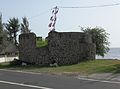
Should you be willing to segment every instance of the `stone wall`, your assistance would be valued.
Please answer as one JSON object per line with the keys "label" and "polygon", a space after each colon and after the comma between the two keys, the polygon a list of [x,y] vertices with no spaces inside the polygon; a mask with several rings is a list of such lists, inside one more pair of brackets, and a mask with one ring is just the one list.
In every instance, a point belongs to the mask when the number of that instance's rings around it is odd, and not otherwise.
{"label": "stone wall", "polygon": [[86,34],[79,32],[57,32],[53,31],[49,33],[48,40],[48,46],[50,54],[51,60],[56,60],[56,61],[59,65],[70,64],[75,64],[85,60],[95,59],[95,44],[92,43],[92,40],[90,36]]}
{"label": "stone wall", "polygon": [[41,48],[37,48],[36,45],[36,35],[33,33],[25,34],[21,34],[19,37],[19,56],[20,60],[27,62],[34,63],[32,64],[44,65],[48,65],[53,61],[57,62],[58,64],[58,65],[75,64],[85,60],[88,60],[95,59],[95,44],[92,43],[92,41],[91,36],[80,32],[61,32],[51,31],[48,35],[47,39],[48,41],[48,46],[43,47]]}
{"label": "stone wall", "polygon": [[22,61],[34,64],[44,65],[48,65],[48,58],[49,60],[48,53],[48,47],[46,46],[41,48],[37,48],[36,45],[36,35],[33,33],[28,33],[30,34],[26,33],[28,34],[21,34],[19,37],[19,59]]}

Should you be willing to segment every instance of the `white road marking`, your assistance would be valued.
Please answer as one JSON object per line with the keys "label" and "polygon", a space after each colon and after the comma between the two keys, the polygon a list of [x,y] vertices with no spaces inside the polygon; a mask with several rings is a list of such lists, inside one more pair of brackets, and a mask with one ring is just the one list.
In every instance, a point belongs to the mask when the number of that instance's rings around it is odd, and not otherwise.
{"label": "white road marking", "polygon": [[39,89],[54,89],[52,88],[42,87],[33,85],[29,85],[20,83],[17,83],[5,81],[0,81],[0,83],[8,84],[12,85],[16,85],[26,87]]}
{"label": "white road marking", "polygon": [[88,81],[99,82],[106,83],[119,84],[120,84],[120,82],[112,81],[107,81],[94,79],[84,78],[79,78],[77,79]]}
{"label": "white road marking", "polygon": [[28,72],[23,71],[15,70],[4,69],[0,69],[0,70],[4,71],[13,72],[24,73],[29,74],[33,74],[40,75],[41,73]]}

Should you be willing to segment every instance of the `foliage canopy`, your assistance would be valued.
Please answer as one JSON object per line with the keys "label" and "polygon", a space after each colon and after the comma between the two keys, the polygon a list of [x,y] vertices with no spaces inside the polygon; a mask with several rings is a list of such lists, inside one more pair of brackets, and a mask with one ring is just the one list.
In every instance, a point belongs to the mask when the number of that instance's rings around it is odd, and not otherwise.
{"label": "foliage canopy", "polygon": [[96,46],[96,55],[104,57],[104,56],[109,50],[109,46],[110,42],[108,40],[109,37],[107,36],[109,35],[104,29],[100,27],[91,28],[87,27],[89,28],[81,28],[81,29],[84,33],[89,34],[92,36],[92,40],[94,44],[95,42]]}
{"label": "foliage canopy", "polygon": [[0,52],[8,45],[8,41],[7,38],[8,40],[8,35],[6,31],[5,29],[4,31],[4,25],[2,21],[2,14],[0,14]]}
{"label": "foliage canopy", "polygon": [[17,42],[17,33],[19,30],[20,25],[19,22],[18,18],[12,17],[14,18],[11,18],[7,21],[9,22],[5,24],[6,29],[8,32],[10,40],[11,41],[15,43],[16,46]]}
{"label": "foliage canopy", "polygon": [[21,33],[30,33],[29,24],[29,23],[26,17],[24,17],[22,18],[23,22],[22,24],[21,22]]}

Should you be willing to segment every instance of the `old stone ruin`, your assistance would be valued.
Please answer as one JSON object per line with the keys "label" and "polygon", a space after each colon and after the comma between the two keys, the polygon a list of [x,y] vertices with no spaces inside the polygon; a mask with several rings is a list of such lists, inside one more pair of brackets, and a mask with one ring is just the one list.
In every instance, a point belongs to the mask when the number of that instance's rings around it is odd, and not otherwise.
{"label": "old stone ruin", "polygon": [[49,65],[53,62],[58,64],[59,65],[66,65],[80,63],[78,62],[89,60],[94,60],[95,58],[95,44],[92,43],[92,40],[90,35],[80,32],[62,32],[50,31],[47,38],[48,42],[48,45],[40,48],[38,47],[36,47],[36,35],[33,33],[29,33],[21,34],[19,37],[19,59],[27,63],[37,64],[38,65],[45,66]]}

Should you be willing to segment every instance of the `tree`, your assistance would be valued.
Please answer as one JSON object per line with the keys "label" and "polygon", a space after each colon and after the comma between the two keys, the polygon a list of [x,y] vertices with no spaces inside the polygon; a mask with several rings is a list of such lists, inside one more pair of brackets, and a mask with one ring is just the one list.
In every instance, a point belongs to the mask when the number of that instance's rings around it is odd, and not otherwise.
{"label": "tree", "polygon": [[2,14],[0,14],[0,45],[3,45],[5,40],[7,39],[7,34],[5,30],[4,31],[4,26],[2,20]]}
{"label": "tree", "polygon": [[0,14],[0,45],[2,45],[3,41],[3,27],[2,18],[2,14]]}
{"label": "tree", "polygon": [[0,53],[5,47],[6,49],[6,47],[8,44],[9,43],[7,39],[8,39],[8,35],[6,31],[4,29],[4,25],[2,21],[2,14],[0,14]]}
{"label": "tree", "polygon": [[26,17],[24,17],[22,18],[23,22],[22,24],[21,22],[21,33],[30,33],[29,24],[29,23]]}
{"label": "tree", "polygon": [[2,19],[2,14],[0,14],[0,34],[3,30],[3,26]]}
{"label": "tree", "polygon": [[94,44],[95,42],[96,46],[96,55],[104,57],[104,56],[109,50],[109,46],[110,42],[108,42],[108,35],[110,34],[106,33],[106,32],[103,28],[97,27],[93,28],[85,28],[87,29],[81,28],[81,29],[84,33],[89,34],[92,36],[92,40]]}
{"label": "tree", "polygon": [[17,33],[19,30],[20,25],[19,22],[18,18],[13,18],[15,17],[11,18],[7,21],[9,22],[5,24],[5,26],[9,34],[10,41],[14,42],[15,45],[17,45]]}

